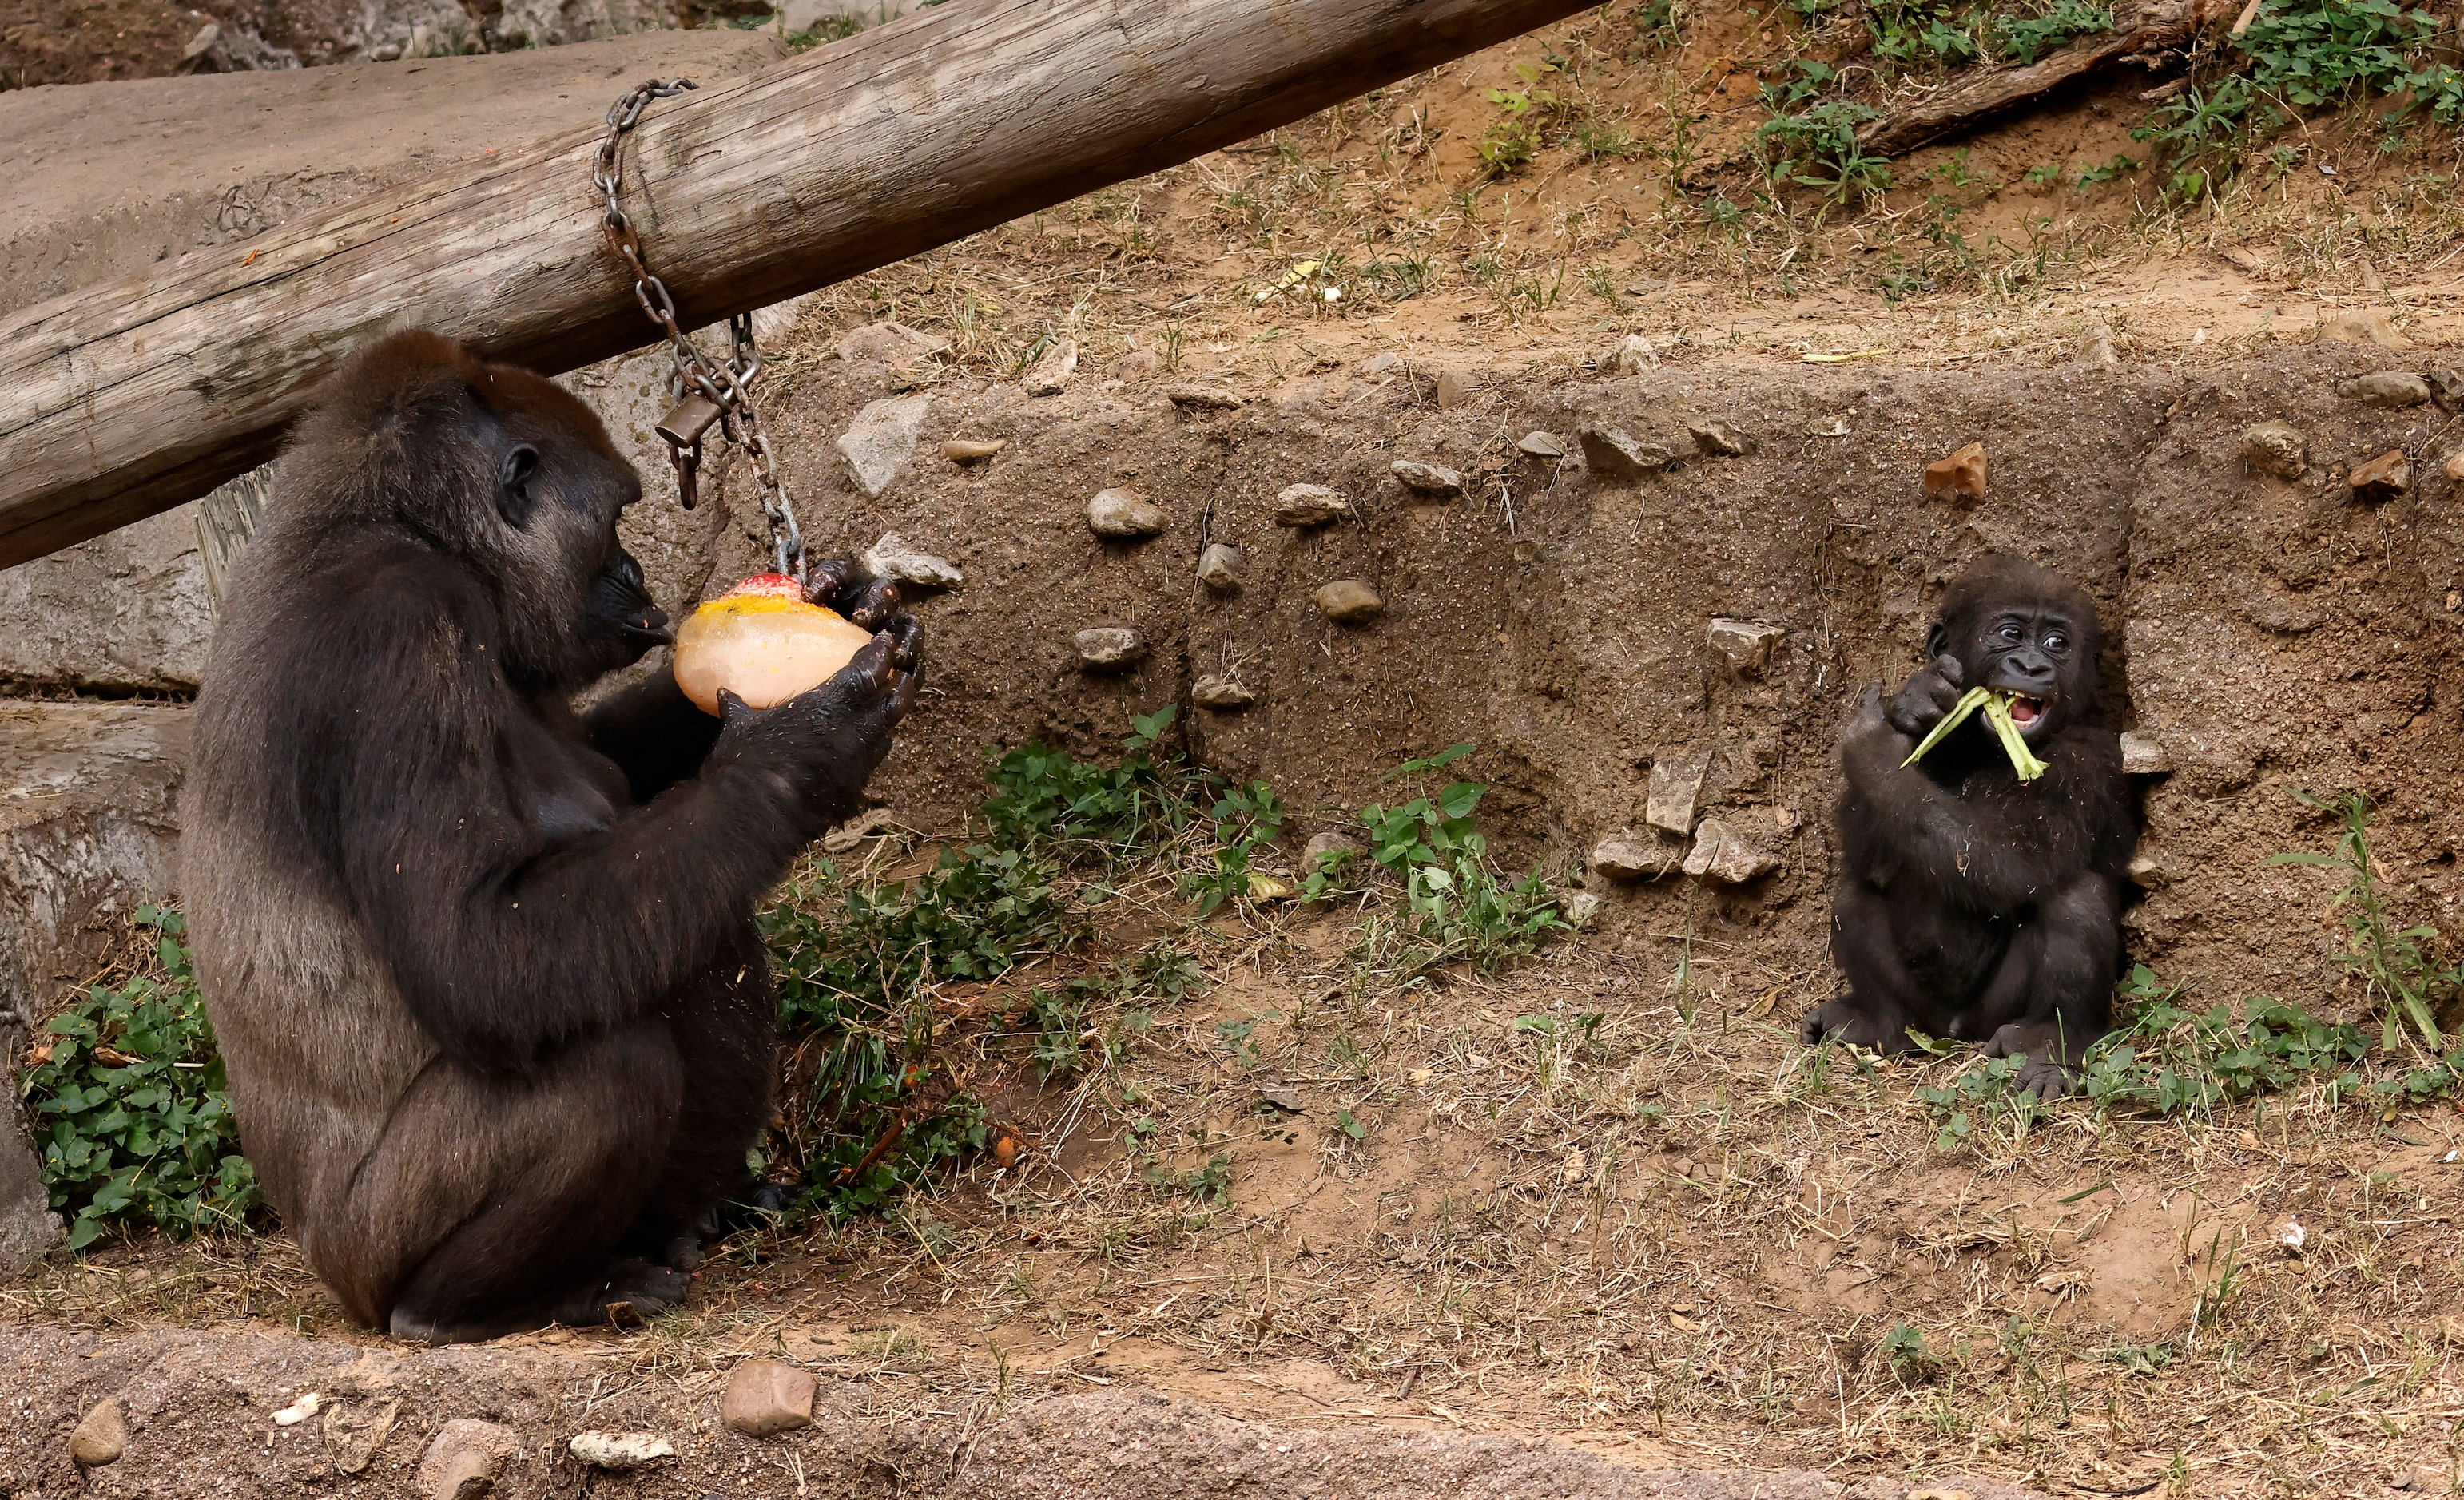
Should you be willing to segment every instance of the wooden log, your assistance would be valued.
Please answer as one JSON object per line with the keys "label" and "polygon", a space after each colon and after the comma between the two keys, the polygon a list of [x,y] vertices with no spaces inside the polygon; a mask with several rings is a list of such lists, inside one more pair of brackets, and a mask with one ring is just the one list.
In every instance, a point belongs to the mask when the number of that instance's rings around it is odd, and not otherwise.
{"label": "wooden log", "polygon": [[2191,34],[2190,6],[2180,0],[2157,0],[2135,7],[2120,7],[2116,31],[2079,42],[2028,66],[1977,72],[1867,124],[1858,132],[1860,146],[1881,156],[1897,156],[2033,104],[2086,75],[2129,59],[2182,45]]}
{"label": "wooden log", "polygon": [[[628,147],[627,205],[689,328],[785,299],[1109,185],[1180,163],[1586,8],[1593,0],[952,0],[745,77],[652,105]],[[400,327],[429,326],[495,357],[556,374],[644,345],[654,337],[603,235],[588,176],[604,102],[577,100],[574,130],[291,223],[235,245],[192,252],[158,272],[68,294],[0,320],[0,568],[75,543],[189,499],[266,460],[317,380],[355,347]]]}

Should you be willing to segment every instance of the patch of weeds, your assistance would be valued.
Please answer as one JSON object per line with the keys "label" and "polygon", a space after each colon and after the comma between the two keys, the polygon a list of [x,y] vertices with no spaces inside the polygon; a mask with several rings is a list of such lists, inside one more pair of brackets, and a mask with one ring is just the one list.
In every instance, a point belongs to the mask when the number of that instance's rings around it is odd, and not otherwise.
{"label": "patch of weeds", "polygon": [[1990,1057],[1956,1076],[1948,1085],[1915,1089],[1915,1098],[1930,1110],[1938,1123],[1937,1149],[1949,1152],[1975,1143],[1980,1134],[2018,1143],[2051,1113],[2035,1090],[2016,1088],[2016,1080],[2026,1062],[2025,1057]]}
{"label": "patch of weeds", "polygon": [[2408,56],[2436,35],[2437,20],[2427,11],[2403,9],[2389,0],[2271,0],[2235,41],[2251,60],[2251,79],[2259,89],[2307,108],[2340,104],[2358,91],[2380,96],[2405,90],[2415,71]]}
{"label": "patch of weeds", "polygon": [[1950,0],[1874,0],[1866,17],[1875,54],[1908,66],[1928,62],[1948,66],[1978,58],[1982,54],[1976,11],[1962,10]]}
{"label": "patch of weeds", "polygon": [[1164,1193],[1185,1195],[1197,1202],[1220,1206],[1224,1200],[1231,1183],[1231,1159],[1228,1153],[1215,1152],[1204,1165],[1185,1171],[1177,1170],[1164,1163],[1152,1164],[1143,1175],[1143,1180],[1151,1186]]}
{"label": "patch of weeds", "polygon": [[1903,1385],[1925,1383],[1940,1374],[1944,1363],[1931,1348],[1921,1331],[1909,1323],[1903,1321],[1894,1326],[1881,1339],[1878,1348],[1894,1378]]}
{"label": "patch of weeds", "polygon": [[155,935],[154,964],[117,988],[98,986],[52,1019],[30,1055],[23,1090],[38,1141],[50,1207],[70,1219],[69,1247],[83,1250],[109,1230],[159,1229],[175,1235],[242,1228],[263,1200],[252,1167],[241,1152],[223,1066],[195,983],[179,911],[140,906],[135,921]]}
{"label": "patch of weeds", "polygon": [[2362,979],[2369,995],[2384,1012],[2382,1044],[2392,1051],[2407,1021],[2433,1050],[2444,1044],[2435,1012],[2464,990],[2464,966],[2439,967],[2425,946],[2437,936],[2431,927],[2396,928],[2385,901],[2368,841],[2373,810],[2365,794],[2349,791],[2329,798],[2306,792],[2296,793],[2301,803],[2336,817],[2342,829],[2333,853],[2283,852],[2267,861],[2319,867],[2337,872],[2343,881],[2334,904],[2343,915],[2348,932],[2348,950],[2337,956],[2339,963]]}
{"label": "patch of weeds", "polygon": [[1032,1059],[1045,1079],[1094,1064],[1109,1070],[1117,1066],[1135,1040],[1153,1027],[1153,1008],[1179,1002],[1202,985],[1205,978],[1193,960],[1170,943],[1156,943],[1131,959],[1049,988],[1039,987],[1030,992],[1024,1021],[1037,1036]]}
{"label": "patch of weeds", "polygon": [[1866,154],[1856,134],[1860,126],[1879,117],[1879,111],[1861,102],[1835,98],[1814,101],[1837,76],[1829,65],[1814,59],[1798,59],[1785,79],[1761,86],[1761,101],[1772,117],[1756,129],[1757,147],[1769,152],[1765,163],[1766,176],[1774,183],[1790,182],[1822,190],[1835,201],[1889,188],[1892,169],[1886,158]]}
{"label": "patch of weeds", "polygon": [[1189,828],[1208,778],[1185,765],[1177,753],[1157,750],[1158,742],[1177,718],[1177,707],[1169,705],[1150,715],[1133,715],[1123,759],[1111,766],[1095,765],[1036,741],[995,756],[988,773],[997,791],[981,809],[997,840],[1028,850],[1051,849],[1071,859],[1094,856],[1116,859],[1147,853]]}
{"label": "patch of weeds", "polygon": [[2333,1084],[2340,1098],[2357,1092],[2361,1084],[2353,1069],[2369,1051],[2367,1036],[2352,1025],[2321,1019],[2299,1006],[2257,996],[2239,1021],[2222,1005],[2198,1014],[2175,1003],[2181,990],[2165,986],[2146,966],[2139,965],[2122,986],[2119,997],[2132,1009],[2123,1027],[2089,1047],[2079,1080],[2079,1092],[2100,1112],[2158,1117],[2211,1112],[2221,1105],[2320,1079]]}
{"label": "patch of weeds", "polygon": [[1991,31],[1996,53],[2023,65],[2035,63],[2038,55],[2084,35],[2101,34],[2114,30],[2114,15],[2109,6],[2090,4],[2085,0],[2058,0],[2035,15],[2005,15],[1995,18]]}
{"label": "patch of weeds", "polygon": [[1486,99],[1500,111],[1500,118],[1491,122],[1476,150],[1490,177],[1508,176],[1532,163],[1544,143],[1543,127],[1559,105],[1556,94],[1539,86],[1541,79],[1559,70],[1552,65],[1518,61],[1514,66],[1522,86],[1511,89],[1487,90]]}
{"label": "patch of weeds", "polygon": [[1229,790],[1213,807],[1215,848],[1212,869],[1183,876],[1182,893],[1196,900],[1199,918],[1210,917],[1226,903],[1288,896],[1290,887],[1253,867],[1257,854],[1280,838],[1287,814],[1278,796],[1267,783],[1261,781]]}
{"label": "patch of weeds", "polygon": [[2131,134],[2133,139],[2153,144],[2173,172],[2165,188],[2166,196],[2179,203],[2191,203],[2231,176],[2239,148],[2250,137],[2274,129],[2282,117],[2262,102],[2246,76],[2230,74],[2205,87],[2193,82],[2158,106]]}
{"label": "patch of weeds", "polygon": [[1629,63],[1639,61],[1641,52],[1662,52],[1674,49],[1683,44],[1682,9],[1676,0],[1647,0],[1635,9],[1632,18],[1636,27],[1635,45],[1637,51],[1626,57]]}
{"label": "patch of weeds", "polygon": [[2103,164],[2080,169],[2077,179],[2077,185],[2082,189],[2109,182],[2122,175],[2136,169],[2143,163],[2124,153],[2117,153]]}

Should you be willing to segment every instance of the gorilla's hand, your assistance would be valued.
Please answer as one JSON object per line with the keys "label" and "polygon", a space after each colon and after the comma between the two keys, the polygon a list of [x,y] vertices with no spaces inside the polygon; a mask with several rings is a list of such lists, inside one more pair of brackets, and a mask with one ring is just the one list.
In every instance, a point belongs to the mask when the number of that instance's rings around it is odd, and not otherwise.
{"label": "gorilla's hand", "polygon": [[851,622],[869,630],[881,630],[896,618],[901,593],[897,579],[872,576],[858,560],[842,555],[814,563],[807,569],[805,590],[807,601],[833,610]]}
{"label": "gorilla's hand", "polygon": [[761,766],[784,774],[797,798],[821,817],[825,828],[852,815],[864,786],[890,748],[893,730],[910,707],[920,683],[919,632],[912,617],[891,616],[868,645],[828,681],[767,710],[755,710],[731,692],[721,690],[722,727],[713,761]]}
{"label": "gorilla's hand", "polygon": [[1919,738],[1927,733],[1957,703],[1964,692],[1964,672],[1958,658],[1946,654],[1937,657],[1926,668],[1911,677],[1889,705],[1884,717],[1901,733]]}

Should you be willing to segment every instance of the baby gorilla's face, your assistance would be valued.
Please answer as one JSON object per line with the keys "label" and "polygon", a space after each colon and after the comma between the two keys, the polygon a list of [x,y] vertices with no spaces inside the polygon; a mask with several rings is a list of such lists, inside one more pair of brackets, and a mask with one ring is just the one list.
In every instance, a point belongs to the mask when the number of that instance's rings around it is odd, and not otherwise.
{"label": "baby gorilla's face", "polygon": [[640,564],[621,545],[593,579],[589,598],[585,648],[591,653],[593,673],[619,669],[631,664],[653,647],[672,642],[668,618],[649,595]]}
{"label": "baby gorilla's face", "polygon": [[2055,733],[2067,719],[2081,633],[2064,610],[2047,603],[2020,605],[1988,613],[1961,653],[1966,683],[2013,694],[2009,710],[2013,725],[2032,742]]}

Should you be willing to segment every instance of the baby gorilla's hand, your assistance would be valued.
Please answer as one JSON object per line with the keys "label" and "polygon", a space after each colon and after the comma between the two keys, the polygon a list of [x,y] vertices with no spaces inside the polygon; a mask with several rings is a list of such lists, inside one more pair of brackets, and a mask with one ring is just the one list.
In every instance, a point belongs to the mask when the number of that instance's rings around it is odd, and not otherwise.
{"label": "baby gorilla's hand", "polygon": [[832,610],[851,622],[869,630],[882,629],[891,621],[902,599],[898,580],[873,576],[857,559],[841,555],[812,564],[805,574],[805,597],[808,602]]}
{"label": "baby gorilla's hand", "polygon": [[1888,706],[1885,716],[1892,727],[1903,734],[1922,738],[1955,706],[1965,690],[1964,672],[1957,657],[1947,654],[1939,656],[1924,670],[1911,677]]}
{"label": "baby gorilla's hand", "polygon": [[767,710],[755,710],[732,693],[721,690],[723,730],[714,757],[766,764],[783,772],[802,801],[829,827],[852,815],[867,780],[890,749],[894,728],[908,710],[920,685],[919,630],[911,617],[891,615],[868,645],[828,681]]}

